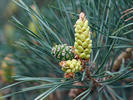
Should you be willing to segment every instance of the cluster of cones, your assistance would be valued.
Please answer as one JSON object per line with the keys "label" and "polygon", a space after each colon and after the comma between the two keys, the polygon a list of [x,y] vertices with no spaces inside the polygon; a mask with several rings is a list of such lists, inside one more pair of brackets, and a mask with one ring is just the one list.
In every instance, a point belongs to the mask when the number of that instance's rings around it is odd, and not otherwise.
{"label": "cluster of cones", "polygon": [[84,13],[82,11],[79,16],[79,18],[74,26],[75,26],[75,41],[74,46],[68,46],[65,44],[59,45],[55,45],[52,49],[52,53],[56,58],[60,60],[60,61],[59,65],[63,68],[60,69],[65,72],[64,77],[67,78],[73,78],[75,77],[75,73],[82,71],[83,71],[83,64],[82,62],[86,60],[89,60],[91,51],[92,51],[92,45],[91,34],[90,29],[88,25],[88,20],[86,18]]}

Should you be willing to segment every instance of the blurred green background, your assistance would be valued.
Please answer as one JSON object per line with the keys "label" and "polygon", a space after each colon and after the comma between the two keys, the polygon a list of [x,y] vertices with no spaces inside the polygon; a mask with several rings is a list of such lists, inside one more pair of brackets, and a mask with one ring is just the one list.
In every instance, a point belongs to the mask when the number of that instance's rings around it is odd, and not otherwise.
{"label": "blurred green background", "polygon": [[[19,67],[22,65],[16,65],[17,61],[16,63],[14,59],[13,58],[14,54],[19,54],[20,52],[19,53],[16,46],[15,48],[15,42],[21,40],[22,36],[23,37],[20,33],[22,33],[22,31],[15,27],[10,21],[11,17],[13,16],[17,18],[23,22],[24,24],[28,26],[29,22],[30,23],[29,19],[22,9],[15,4],[12,0],[0,0],[0,88],[1,88],[8,85],[13,83],[16,82],[11,76],[18,74],[16,72],[23,74],[23,72],[26,73],[26,71],[15,71],[18,69],[14,67],[20,66]],[[16,96],[9,97],[5,99],[0,99],[1,100],[31,100],[38,95],[39,92],[40,94],[40,91],[35,91],[31,92],[27,92],[29,93],[26,95],[24,94],[26,93],[20,94]],[[35,1],[41,10],[42,7],[44,11],[47,7],[49,3],[53,3],[54,0],[22,0],[25,2],[30,6],[32,6]],[[22,84],[21,86],[14,87],[1,92],[0,93],[0,98],[3,94],[4,95],[8,93],[11,93],[15,91],[19,90],[19,88],[22,88],[26,86]],[[30,84],[35,85],[39,83],[37,83],[30,83]],[[29,86],[29,83],[25,85]],[[34,94],[33,96],[29,96],[30,95],[31,95]],[[26,99],[27,97],[28,96],[28,99]],[[22,50],[21,54],[23,52]],[[23,68],[22,70],[24,70]]]}

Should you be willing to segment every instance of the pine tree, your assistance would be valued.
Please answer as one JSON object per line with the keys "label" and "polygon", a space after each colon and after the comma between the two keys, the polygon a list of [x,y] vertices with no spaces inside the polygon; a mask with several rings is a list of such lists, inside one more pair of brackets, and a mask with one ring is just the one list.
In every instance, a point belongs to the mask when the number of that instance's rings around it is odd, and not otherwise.
{"label": "pine tree", "polygon": [[[125,66],[123,60],[120,70],[116,72],[112,72],[112,67],[115,59],[119,52],[128,47],[133,48],[132,44],[131,32],[133,23],[130,21],[125,23],[124,20],[120,19],[121,15],[120,12],[128,8],[122,5],[127,5],[132,6],[133,2],[125,0],[118,1],[104,0],[88,0],[73,0],[69,1],[57,0],[54,5],[50,6],[49,13],[43,15],[37,8],[38,12],[37,14],[32,7],[27,6],[22,0],[15,0],[15,3],[22,7],[29,16],[34,16],[36,19],[32,18],[33,22],[40,24],[37,27],[37,34],[28,28],[20,21],[14,17],[11,20],[16,26],[22,30],[25,38],[18,42],[18,46],[26,50],[20,55],[16,55],[17,61],[21,62],[20,66],[25,66],[28,71],[24,70],[17,75],[16,76],[16,80],[23,82],[39,82],[38,86],[27,87],[21,90],[16,92],[16,94],[37,89],[42,90],[40,95],[39,95],[33,100],[42,100],[46,99],[49,95],[58,89],[59,90],[65,89],[70,91],[69,95],[75,100],[84,100],[88,99],[105,100],[115,100],[123,98],[120,93],[117,89],[121,89],[122,93],[126,96],[124,88],[133,86],[133,82],[126,82],[125,80],[131,78],[133,72],[132,65],[133,65],[132,61]],[[67,94],[62,100],[68,100],[70,99]],[[13,93],[5,96],[6,97],[13,95]],[[47,16],[53,16],[55,19],[49,17]],[[37,43],[33,43],[34,39]],[[24,54],[24,58],[20,57]],[[75,92],[72,88],[76,88]],[[73,94],[76,94],[71,96],[70,93]]]}

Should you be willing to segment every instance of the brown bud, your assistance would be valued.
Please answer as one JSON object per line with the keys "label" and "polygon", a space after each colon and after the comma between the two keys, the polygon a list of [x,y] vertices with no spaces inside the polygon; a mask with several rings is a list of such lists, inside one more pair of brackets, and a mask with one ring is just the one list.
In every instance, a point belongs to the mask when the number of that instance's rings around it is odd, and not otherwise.
{"label": "brown bud", "polygon": [[66,65],[66,61],[62,61],[58,64],[63,67],[64,66]]}
{"label": "brown bud", "polygon": [[64,74],[64,78],[74,78],[75,77],[75,73],[71,72],[70,73],[66,73]]}
{"label": "brown bud", "polygon": [[80,19],[84,20],[85,16],[85,13],[83,12],[81,12],[79,16]]}

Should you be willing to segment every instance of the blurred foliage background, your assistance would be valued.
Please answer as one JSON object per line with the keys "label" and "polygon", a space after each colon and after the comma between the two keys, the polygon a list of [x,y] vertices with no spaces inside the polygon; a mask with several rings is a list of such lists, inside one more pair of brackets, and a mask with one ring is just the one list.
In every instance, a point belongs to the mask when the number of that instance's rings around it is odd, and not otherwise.
{"label": "blurred foliage background", "polygon": [[[13,76],[19,73],[19,74],[21,73],[25,75],[25,73],[29,73],[25,70],[27,69],[22,69],[16,68],[22,65],[16,63],[18,62],[13,58],[16,54],[19,55],[19,54],[22,55],[19,51],[18,53],[18,49],[21,51],[19,48],[15,47],[15,42],[20,40],[22,37],[23,36],[19,33],[22,33],[22,31],[18,29],[9,21],[11,17],[12,16],[16,16],[14,17],[21,19],[27,26],[30,22],[26,14],[23,10],[19,7],[11,0],[0,0],[0,13],[1,11],[0,18],[0,88],[1,88],[8,85],[17,82],[11,77]],[[21,94],[17,96],[12,96],[5,99],[0,99],[0,100],[33,100],[33,98],[35,98],[40,91],[34,91],[26,95],[25,94]],[[32,6],[34,1],[35,2],[39,5],[39,7],[47,13],[47,8],[48,4],[52,2],[53,4],[53,0],[35,0],[37,1],[31,0],[23,0],[30,6]],[[15,91],[19,90],[19,88],[22,88],[26,86],[23,83],[21,86],[17,86],[17,87],[10,88],[2,92],[0,92],[0,98],[3,94],[4,95],[8,93],[11,93]],[[26,84],[27,86],[31,84],[37,84],[39,83],[30,83],[30,84]],[[29,25],[30,26],[32,27],[32,25]],[[28,99],[27,98],[28,95]],[[23,51],[21,52],[22,53]],[[29,96],[30,95],[32,96]]]}

